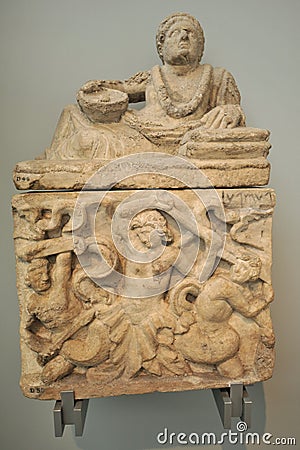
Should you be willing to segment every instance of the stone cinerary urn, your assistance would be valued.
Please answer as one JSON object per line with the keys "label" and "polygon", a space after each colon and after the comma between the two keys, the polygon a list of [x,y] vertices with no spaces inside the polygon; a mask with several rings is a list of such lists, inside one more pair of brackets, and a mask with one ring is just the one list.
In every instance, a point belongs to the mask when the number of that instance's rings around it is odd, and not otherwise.
{"label": "stone cinerary urn", "polygon": [[[274,361],[274,336],[270,314],[273,292],[271,282],[271,232],[275,195],[272,189],[264,187],[269,181],[270,165],[266,158],[270,148],[268,130],[248,127],[240,102],[240,94],[233,76],[225,69],[200,63],[204,47],[203,31],[197,20],[188,14],[179,13],[168,17],[160,24],[156,37],[157,50],[162,63],[148,71],[140,72],[125,81],[93,80],[81,87],[77,95],[78,104],[66,106],[61,115],[51,144],[37,160],[20,162],[15,168],[14,181],[17,188],[26,191],[13,197],[14,231],[18,293],[20,304],[20,328],[22,363],[21,387],[26,396],[43,399],[59,399],[62,391],[73,390],[77,399],[159,391],[174,391],[226,387],[233,383],[249,384],[271,378]],[[139,110],[133,108],[133,104],[144,101],[146,106]]]}

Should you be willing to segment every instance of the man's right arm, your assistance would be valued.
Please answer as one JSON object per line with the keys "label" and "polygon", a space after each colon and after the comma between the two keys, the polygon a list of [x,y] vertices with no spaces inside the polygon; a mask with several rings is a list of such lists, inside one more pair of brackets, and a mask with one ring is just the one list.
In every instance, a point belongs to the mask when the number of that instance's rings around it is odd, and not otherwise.
{"label": "man's right arm", "polygon": [[145,93],[147,84],[150,77],[150,71],[142,71],[144,72],[139,72],[128,79],[123,81],[115,80],[95,80],[89,81],[83,85],[79,90],[85,93],[90,93],[95,92],[100,89],[104,87],[109,89],[113,89],[121,91],[126,93],[129,97],[129,103],[134,103],[141,102],[145,100]]}

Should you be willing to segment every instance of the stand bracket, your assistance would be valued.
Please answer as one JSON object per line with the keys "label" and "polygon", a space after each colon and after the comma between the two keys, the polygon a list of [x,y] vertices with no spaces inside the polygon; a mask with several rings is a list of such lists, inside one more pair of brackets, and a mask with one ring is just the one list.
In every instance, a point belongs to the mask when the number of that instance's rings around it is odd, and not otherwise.
{"label": "stand bracket", "polygon": [[[216,405],[224,428],[231,429],[231,421],[233,417],[239,417],[242,421],[246,423],[248,428],[251,426],[251,412],[252,402],[246,388],[243,384],[238,383],[236,384],[231,384],[229,388],[212,389]],[[56,401],[53,411],[55,437],[62,437],[64,432],[65,425],[75,425],[75,436],[82,436],[88,407],[89,399],[79,400],[75,400],[74,395],[74,391],[61,391],[61,400]]]}
{"label": "stand bracket", "polygon": [[218,408],[219,414],[225,429],[231,429],[231,419],[234,417],[239,417],[242,421],[246,423],[248,428],[251,426],[251,409],[252,401],[250,398],[246,388],[241,382],[236,384],[231,384],[229,388],[213,389],[212,390],[217,408]]}
{"label": "stand bracket", "polygon": [[89,400],[90,399],[79,400],[75,400],[74,395],[74,391],[62,391],[60,395],[61,395],[61,400],[56,401],[55,405],[53,409],[54,425],[55,437],[62,437],[64,431],[65,425],[75,425],[75,436],[82,436],[85,423],[85,421]]}

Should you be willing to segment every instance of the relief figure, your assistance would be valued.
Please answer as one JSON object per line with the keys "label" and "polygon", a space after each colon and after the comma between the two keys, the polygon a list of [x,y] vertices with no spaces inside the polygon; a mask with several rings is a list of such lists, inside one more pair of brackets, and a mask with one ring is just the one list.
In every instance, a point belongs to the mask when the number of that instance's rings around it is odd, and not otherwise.
{"label": "relief figure", "polygon": [[[230,324],[229,319],[235,311],[244,317],[252,319],[261,329],[262,342],[269,346],[274,346],[274,335],[269,320],[268,304],[273,300],[273,292],[271,286],[258,280],[261,267],[261,261],[257,256],[242,254],[232,266],[229,273],[217,271],[203,286],[199,285],[197,295],[197,282],[195,288],[195,281],[187,281],[180,290],[180,285],[171,296],[171,302],[177,303],[177,310],[186,320],[186,312],[193,311],[197,321],[191,319],[191,324],[187,330],[180,330],[175,340],[175,345],[186,359],[194,363],[215,365],[220,375],[227,377],[237,378],[243,375],[244,369],[238,354],[240,339],[242,338]],[[192,305],[188,298],[188,294],[193,294]]]}

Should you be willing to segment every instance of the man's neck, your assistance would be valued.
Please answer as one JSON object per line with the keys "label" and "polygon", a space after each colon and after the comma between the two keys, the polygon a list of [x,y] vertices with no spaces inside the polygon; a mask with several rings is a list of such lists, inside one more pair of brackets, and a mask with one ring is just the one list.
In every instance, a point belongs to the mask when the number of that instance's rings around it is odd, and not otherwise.
{"label": "man's neck", "polygon": [[198,66],[198,64],[197,63],[193,65],[188,64],[182,65],[173,65],[165,63],[163,67],[163,71],[167,74],[181,76],[186,75],[194,71]]}

